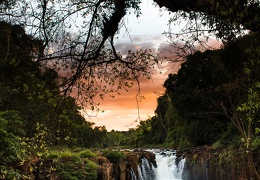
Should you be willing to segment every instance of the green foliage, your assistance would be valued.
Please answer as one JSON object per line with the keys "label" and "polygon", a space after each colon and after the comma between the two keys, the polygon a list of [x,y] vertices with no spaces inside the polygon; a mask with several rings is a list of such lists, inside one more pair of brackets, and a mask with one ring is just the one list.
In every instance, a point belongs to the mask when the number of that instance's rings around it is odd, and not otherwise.
{"label": "green foliage", "polygon": [[32,153],[39,152],[47,152],[48,150],[48,144],[46,140],[48,133],[47,127],[44,127],[44,125],[37,122],[36,121],[35,133],[33,137],[29,138],[24,138],[25,140],[23,141],[27,142],[26,145],[29,152],[34,152]]}
{"label": "green foliage", "polygon": [[[259,75],[259,59],[260,55],[259,46],[259,34],[255,33],[239,38],[235,41],[227,43],[222,49],[213,51],[197,52],[192,55],[188,56],[186,62],[183,63],[177,74],[170,74],[164,84],[166,91],[164,95],[158,98],[158,104],[156,110],[156,116],[140,123],[135,135],[138,145],[151,144],[162,144],[169,147],[178,147],[182,148],[207,144],[213,144],[215,148],[222,146],[230,147],[232,149],[240,148],[241,138],[236,139],[241,132],[237,127],[244,127],[243,135],[249,132],[253,132],[247,140],[243,140],[249,147],[248,140],[255,142],[251,146],[258,147],[259,129]],[[236,124],[234,117],[239,117],[240,124]],[[233,111],[238,109],[239,113]]]}
{"label": "green foliage", "polygon": [[79,156],[82,158],[87,158],[96,157],[96,154],[91,151],[88,149],[84,150],[79,152]]}
{"label": "green foliage", "polygon": [[[31,57],[39,53],[42,46],[41,42],[27,35],[22,27],[9,24],[4,22],[0,22],[0,87],[0,163],[1,169],[0,178],[6,179],[14,179],[20,177],[24,178],[34,176],[32,175],[27,175],[19,170],[31,162],[31,158],[38,154],[42,154],[42,158],[70,160],[70,159],[79,160],[81,156],[76,153],[72,154],[65,152],[61,155],[60,152],[49,152],[48,149],[53,146],[79,146],[84,147],[103,146],[102,140],[106,137],[106,131],[105,127],[99,127],[93,128],[93,123],[87,122],[80,112],[80,108],[72,97],[63,96],[59,91],[58,85],[62,79],[55,70],[45,66]],[[81,154],[82,157],[95,157],[91,152],[86,151]],[[88,163],[90,169],[94,167],[88,161]],[[84,174],[89,172],[83,172],[85,177],[92,177]],[[85,159],[82,163],[84,165]]]}
{"label": "green foliage", "polygon": [[93,180],[91,179],[95,180],[97,176],[97,169],[98,167],[96,163],[87,159],[86,160],[86,165],[87,177],[89,180]]}
{"label": "green foliage", "polygon": [[139,147],[138,146],[138,137],[141,136],[142,133],[140,129],[135,129],[131,128],[127,131],[121,132],[123,135],[121,142],[122,140],[122,144],[120,144],[127,148]]}
{"label": "green foliage", "polygon": [[242,136],[242,142],[243,142],[246,149],[246,150],[255,149],[259,147],[260,146],[259,141],[260,138],[259,131],[260,117],[259,119],[260,105],[260,81],[256,81],[248,91],[247,100],[239,106],[237,107],[237,111],[238,111],[241,118],[241,124],[246,126],[247,128],[248,126],[247,131],[243,132],[245,136]]}
{"label": "green foliage", "polygon": [[0,177],[1,179],[10,180],[17,180],[22,179],[22,175],[21,175],[22,173],[18,170],[12,168],[8,168],[4,166],[0,166]]}
{"label": "green foliage", "polygon": [[16,164],[20,162],[25,154],[24,153],[25,150],[23,146],[22,147],[22,142],[20,136],[18,136],[22,134],[22,130],[18,128],[20,127],[15,128],[15,124],[12,123],[17,123],[17,125],[21,124],[22,122],[20,117],[16,111],[3,111],[5,112],[0,112],[0,165],[9,164],[11,163]]}
{"label": "green foliage", "polygon": [[120,159],[121,159],[125,158],[125,154],[122,152],[118,151],[104,150],[102,153],[102,155],[106,157],[106,158],[110,160],[110,162],[114,163],[118,163]]}
{"label": "green foliage", "polygon": [[48,146],[61,145],[74,146],[78,145],[83,147],[102,146],[102,141],[106,135],[106,129],[101,127],[93,129],[93,123],[87,122],[80,114],[80,108],[76,103],[75,99],[71,97],[62,96],[59,92],[58,86],[60,79],[57,72],[53,69],[46,67],[32,59],[32,54],[39,53],[42,43],[27,35],[22,27],[9,24],[4,22],[0,22],[0,48],[0,83],[1,87],[0,94],[0,111],[14,110],[23,116],[18,118],[14,117],[8,119],[10,131],[20,136],[24,140],[30,151],[46,150]]}
{"label": "green foliage", "polygon": [[[256,33],[253,35],[249,35],[228,44],[222,50],[208,51],[202,53],[198,52],[188,57],[186,62],[182,64],[182,66],[178,73],[179,74],[169,76],[164,85],[167,89],[166,93],[169,96],[173,106],[176,110],[177,115],[181,117],[180,126],[183,127],[183,133],[187,138],[190,143],[194,145],[206,144],[210,144],[221,138],[222,134],[228,132],[227,128],[231,122],[230,115],[224,112],[232,112],[232,105],[238,105],[245,100],[246,92],[248,87],[255,82],[257,76],[252,75],[259,73],[259,65],[252,66],[251,62],[254,61],[256,63],[260,53],[255,52],[259,46],[259,44],[256,40],[260,36]],[[252,72],[248,80],[248,72],[246,75],[244,72],[245,67],[249,67]],[[250,54],[246,51],[250,46]],[[231,98],[231,102],[227,100]],[[237,133],[232,134],[236,135]]]}
{"label": "green foliage", "polygon": [[74,157],[77,157],[75,156],[71,156],[70,159],[67,155],[66,158],[62,158],[57,162],[54,163],[55,167],[56,169],[57,167],[57,172],[60,174],[62,179],[70,180],[75,179],[75,180],[82,179],[95,180],[96,176],[96,172],[97,166],[92,161],[88,160],[87,159],[85,163],[83,160]]}
{"label": "green foliage", "polygon": [[[19,124],[21,124],[22,120],[18,113],[15,111],[3,111],[5,112],[0,112],[0,179],[6,179],[8,180],[19,179],[22,177],[22,173],[20,170],[13,168],[19,166],[24,162],[27,157],[26,152],[26,148],[23,144],[24,142],[20,139],[22,138],[19,136],[23,134],[23,130],[19,128]],[[18,126],[16,128],[14,123],[17,123]]]}
{"label": "green foliage", "polygon": [[119,146],[124,144],[124,142],[122,142],[124,138],[125,135],[121,132],[116,131],[112,130],[112,131],[107,133],[107,142],[109,145],[110,146]]}
{"label": "green foliage", "polygon": [[59,157],[60,152],[58,151],[48,151],[50,152],[46,152],[41,154],[38,153],[42,159],[50,158],[51,159],[55,159]]}
{"label": "green foliage", "polygon": [[223,148],[223,146],[219,140],[215,142],[212,146],[213,149],[219,149]]}
{"label": "green foliage", "polygon": [[57,172],[61,175],[62,179],[68,179],[66,180],[77,179],[83,179],[94,180],[96,179],[96,175],[97,165],[93,162],[87,159],[81,159],[79,155],[84,153],[74,153],[70,151],[60,152],[58,160],[54,162],[54,166],[57,170]]}
{"label": "green foliage", "polygon": [[97,156],[94,153],[87,149],[79,151],[79,152],[72,149],[57,149],[55,150],[51,150],[42,154],[41,153],[40,159],[42,163],[41,163],[44,167],[42,168],[49,169],[49,173],[57,173],[63,179],[71,180],[72,179],[80,179],[95,180],[97,175],[97,166],[94,162],[89,159]]}
{"label": "green foliage", "polygon": [[256,151],[260,149],[260,138],[259,137],[255,137],[252,141],[250,147],[251,145],[251,150],[254,151]]}
{"label": "green foliage", "polygon": [[59,158],[62,162],[64,159],[64,161],[68,160],[72,160],[73,158],[73,161],[80,161],[80,156],[79,155],[68,150],[60,152],[59,157]]}

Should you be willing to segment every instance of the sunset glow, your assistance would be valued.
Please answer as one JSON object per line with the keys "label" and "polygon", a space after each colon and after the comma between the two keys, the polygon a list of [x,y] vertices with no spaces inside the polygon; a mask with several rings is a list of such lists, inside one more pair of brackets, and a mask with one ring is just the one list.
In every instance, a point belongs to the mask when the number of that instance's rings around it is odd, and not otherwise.
{"label": "sunset glow", "polygon": [[[145,97],[137,104],[136,95],[138,91],[137,87],[132,87],[128,92],[124,92],[120,95],[113,98],[108,97],[101,101],[100,109],[104,112],[99,112],[96,117],[93,117],[89,120],[94,122],[96,126],[106,126],[107,130],[128,130],[129,128],[133,128],[138,125],[140,120],[145,120],[154,115],[154,111],[157,104],[156,99],[158,98],[158,94],[162,93],[164,90],[162,84],[165,79],[165,74],[160,74],[153,78],[153,82],[152,80],[141,83],[141,95]],[[139,104],[139,109],[138,107]]]}
{"label": "sunset glow", "polygon": [[[177,73],[178,69],[180,68],[181,62],[174,62],[177,58],[172,53],[173,48],[170,44],[168,39],[162,34],[168,30],[168,21],[170,17],[166,10],[163,10],[156,6],[149,0],[142,2],[141,7],[142,15],[137,19],[134,14],[131,14],[126,17],[125,22],[126,27],[123,27],[117,37],[115,45],[116,49],[124,56],[130,50],[134,51],[142,49],[149,49],[159,53],[163,52],[162,56],[166,56],[169,61],[165,61],[164,64],[160,64],[155,69],[151,80],[140,80],[141,96],[145,97],[137,104],[136,96],[138,92],[137,84],[127,92],[122,90],[121,95],[116,95],[115,99],[107,96],[102,100],[99,101],[100,105],[99,107],[100,111],[96,113],[91,117],[87,116],[87,120],[95,123],[95,126],[106,126],[107,131],[115,130],[124,131],[130,128],[134,128],[139,124],[140,120],[146,120],[150,117],[154,116],[154,112],[157,105],[157,98],[164,93],[163,83],[167,78],[169,73]],[[209,39],[208,45],[212,47],[220,47],[220,42],[212,39]],[[178,26],[172,28],[171,30],[178,31]]]}

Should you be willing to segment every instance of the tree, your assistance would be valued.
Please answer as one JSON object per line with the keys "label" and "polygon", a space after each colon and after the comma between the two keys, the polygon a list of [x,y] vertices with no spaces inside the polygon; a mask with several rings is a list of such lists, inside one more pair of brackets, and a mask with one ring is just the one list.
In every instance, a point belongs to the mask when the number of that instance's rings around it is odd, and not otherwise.
{"label": "tree", "polygon": [[[66,145],[70,146],[75,145],[87,147],[93,146],[101,141],[102,137],[96,138],[92,138],[92,134],[103,134],[104,129],[93,129],[94,123],[87,122],[80,112],[81,107],[77,104],[75,99],[69,96],[62,96],[58,87],[59,78],[58,74],[55,70],[43,66],[38,62],[31,58],[31,54],[36,53],[36,49],[40,45],[40,41],[34,39],[30,36],[26,35],[24,29],[19,26],[9,24],[5,22],[0,22],[0,49],[0,83],[1,87],[0,92],[0,111],[16,112],[19,116],[16,123],[15,118],[7,118],[9,124],[8,128],[13,126],[13,129],[9,129],[9,133],[15,133],[14,129],[22,130],[23,134],[19,134],[19,137],[27,141],[31,148],[44,146],[61,145]],[[36,149],[29,149],[33,151]],[[7,138],[10,136],[4,136]]]}
{"label": "tree", "polygon": [[[138,52],[129,52],[125,58],[117,52],[114,46],[114,37],[118,31],[121,20],[129,10],[133,9],[138,17],[140,13],[139,4],[140,0],[129,0],[123,1],[119,0],[111,1],[104,0],[92,1],[87,1],[69,0],[64,2],[60,0],[51,1],[46,0],[29,1],[25,0],[20,3],[19,0],[15,6],[17,8],[12,7],[7,10],[3,9],[1,19],[6,20],[11,19],[12,22],[25,26],[33,36],[42,40],[43,44],[38,48],[38,52],[35,57],[42,65],[44,64],[49,68],[59,69],[65,79],[60,80],[59,86],[61,90],[65,95],[70,94],[72,90],[77,93],[78,99],[86,103],[85,108],[95,109],[95,103],[93,99],[97,96],[102,98],[106,95],[113,96],[121,90],[133,86],[133,82],[138,84],[138,78],[142,76],[149,77],[151,71],[149,67],[153,66],[154,61],[151,61],[153,53],[147,50],[141,50]],[[74,21],[77,16],[83,18],[83,25],[77,25]],[[79,32],[69,32],[70,27]],[[55,52],[50,53],[51,46]]]}
{"label": "tree", "polygon": [[258,80],[248,91],[248,95],[246,100],[245,103],[244,103],[237,107],[236,113],[234,115],[234,121],[236,126],[239,130],[243,132],[243,134],[241,134],[243,144],[243,148],[246,153],[247,158],[249,163],[248,163],[250,167],[248,168],[253,169],[251,173],[255,173],[257,178],[259,178],[260,177],[256,168],[254,158],[252,153],[255,149],[259,149],[260,145],[259,140],[260,139],[259,132],[259,122],[260,124],[259,115],[259,104],[260,100],[259,93],[260,84]]}
{"label": "tree", "polygon": [[[219,52],[211,52],[209,51],[202,54],[198,52],[191,56],[187,57],[187,61],[183,63],[181,68],[176,75],[169,75],[169,78],[165,81],[164,85],[166,88],[166,96],[168,96],[172,105],[176,110],[177,116],[180,116],[182,121],[180,126],[183,131],[178,133],[183,134],[188,140],[189,144],[196,145],[210,144],[216,141],[226,129],[228,123],[227,119],[220,109],[212,104],[212,100],[216,103],[223,100],[220,92],[213,90],[217,85],[216,81],[209,70],[209,69],[222,75],[221,78],[224,82],[227,78],[225,73],[219,64],[219,60],[215,57],[214,61],[212,57],[217,56]],[[201,128],[206,124],[207,124],[207,128]]]}
{"label": "tree", "polygon": [[[233,129],[231,136],[238,135],[242,138],[241,148],[248,160],[249,165],[253,171],[249,173],[251,177],[259,177],[258,173],[255,167],[252,153],[255,149],[252,147],[259,147],[259,137],[257,128],[258,124],[259,114],[258,102],[259,98],[259,57],[259,33],[252,33],[227,44],[223,49],[213,51],[199,52],[187,57],[187,61],[183,63],[181,68],[176,75],[170,75],[164,84],[167,90],[166,93],[171,99],[173,105],[176,109],[179,116],[183,117],[183,125],[189,124],[185,127],[184,132],[188,135],[188,139],[198,144],[212,143],[217,140],[222,136],[228,133],[227,127],[231,124]],[[206,123],[208,127],[203,127]]]}
{"label": "tree", "polygon": [[[192,54],[198,50],[203,51],[210,49],[214,49],[217,47],[211,47],[207,40],[216,39],[216,38],[224,43],[224,44],[235,39],[239,36],[246,34],[248,31],[253,32],[259,32],[259,24],[260,20],[259,15],[259,0],[236,0],[226,1],[220,0],[214,1],[208,0],[182,1],[176,0],[172,1],[164,0],[154,0],[161,7],[165,6],[173,14],[169,22],[169,26],[171,24],[180,26],[181,30],[177,32],[169,28],[169,31],[164,33],[168,38],[173,48],[173,53],[178,56],[183,60],[188,55]],[[182,22],[186,22],[185,26]],[[173,59],[175,62],[176,58]]]}
{"label": "tree", "polygon": [[[57,0],[53,1],[47,0],[37,0],[32,2],[25,0],[23,1],[14,1],[14,5],[1,9],[3,20],[10,20],[15,23],[23,25],[30,29],[30,33],[34,36],[42,40],[43,44],[39,49],[37,58],[39,62],[53,62],[51,63],[45,63],[50,67],[63,69],[66,73],[67,80],[59,82],[65,95],[69,94],[72,89],[76,87],[78,94],[88,94],[84,98],[92,110],[95,106],[93,98],[99,94],[103,98],[105,93],[113,97],[112,92],[132,86],[132,82],[138,81],[138,77],[142,76],[149,77],[150,69],[154,63],[151,59],[156,60],[155,53],[143,50],[139,52],[130,52],[125,58],[118,53],[114,46],[114,39],[121,25],[124,16],[132,10],[138,17],[141,13],[139,8],[140,0],[103,0],[91,1],[69,0],[65,1]],[[172,12],[178,12],[179,16],[200,20],[201,24],[208,25],[213,32],[219,37],[225,39],[233,39],[241,29],[240,24],[252,31],[257,31],[259,29],[259,10],[258,1],[251,1],[233,0],[228,2],[224,1],[211,1],[209,0],[185,1],[154,0],[160,7],[164,6]],[[75,17],[82,17],[83,23],[79,26],[75,21]],[[79,30],[77,32],[69,32],[70,28]],[[196,33],[199,29],[199,26],[194,26]],[[9,1],[1,1],[2,5]]]}
{"label": "tree", "polygon": [[[169,11],[174,12],[182,11],[185,12],[196,12],[195,16],[201,17],[200,14],[203,13],[202,23],[206,23],[210,26],[211,30],[215,30],[219,32],[220,37],[225,34],[230,34],[230,31],[234,30],[234,28],[240,28],[240,25],[244,26],[245,29],[248,29],[254,32],[259,30],[259,20],[260,22],[259,13],[259,0],[234,0],[228,1],[218,0],[214,1],[208,0],[197,0],[193,1],[187,0],[176,0],[172,1],[168,0],[153,0],[161,7],[165,6]],[[193,13],[189,14],[180,14],[185,16],[188,15],[188,18],[195,18]],[[233,24],[233,27],[229,25],[229,24]]]}
{"label": "tree", "polygon": [[15,179],[21,177],[19,173],[21,171],[15,168],[19,166],[23,162],[27,155],[25,143],[22,139],[24,135],[24,131],[20,126],[23,122],[19,112],[18,111],[14,111],[8,110],[10,111],[0,111],[0,162],[0,178],[5,179]]}
{"label": "tree", "polygon": [[112,130],[112,131],[107,133],[107,137],[108,141],[107,139],[109,145],[112,146],[118,146],[123,145],[124,141],[123,143],[124,136],[123,132],[119,132],[119,131]]}

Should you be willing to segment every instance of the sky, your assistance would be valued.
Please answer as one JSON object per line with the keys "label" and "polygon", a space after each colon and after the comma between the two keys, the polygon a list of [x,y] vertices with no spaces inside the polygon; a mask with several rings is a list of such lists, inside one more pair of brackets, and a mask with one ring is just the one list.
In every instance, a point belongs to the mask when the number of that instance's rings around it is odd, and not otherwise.
{"label": "sky", "polygon": [[[137,105],[136,96],[138,90],[136,85],[127,92],[123,92],[114,98],[107,97],[102,101],[100,101],[100,112],[96,113],[94,117],[91,117],[87,120],[95,123],[95,126],[106,126],[107,131],[115,130],[122,131],[126,131],[130,128],[134,128],[139,124],[140,120],[146,120],[155,115],[154,112],[157,105],[157,98],[164,93],[163,83],[167,78],[169,73],[177,73],[181,64],[179,61],[174,63],[169,63],[161,64],[159,70],[155,69],[151,80],[140,80],[141,91],[141,95],[145,97]],[[161,9],[154,4],[152,0],[143,0],[141,6],[141,11],[142,13],[138,19],[133,12],[125,17],[125,26],[122,27],[115,41],[115,48],[123,54],[130,50],[147,49],[151,49],[155,51],[159,51],[166,50],[163,54],[173,59],[174,58],[169,50],[173,50],[171,45],[169,43],[169,39],[162,33],[169,31],[168,22],[170,18],[169,12],[164,9]],[[212,48],[219,48],[222,44],[214,38],[209,38],[207,45]],[[180,27],[171,25],[171,32],[179,33]],[[184,26],[187,22],[182,22],[179,26]]]}
{"label": "sky", "polygon": [[[167,77],[169,72],[176,72],[179,66],[175,66],[174,69],[167,70],[168,64],[161,65],[159,70],[155,70],[151,81],[141,80],[140,84],[141,86],[141,93],[144,97],[139,104],[139,109],[136,100],[137,87],[131,88],[128,92],[124,92],[120,95],[118,95],[114,98],[106,97],[102,102],[101,100],[99,108],[104,112],[100,112],[94,117],[87,120],[94,122],[96,126],[105,126],[108,131],[114,130],[125,131],[130,128],[134,128],[139,124],[140,120],[146,120],[150,117],[154,116],[154,112],[157,104],[157,99],[164,91],[163,84]],[[133,50],[149,48],[155,50],[165,45],[167,38],[162,33],[167,30],[167,26],[169,18],[169,15],[167,11],[160,12],[160,8],[155,6],[151,0],[143,0],[141,7],[141,16],[137,19],[133,13],[126,17],[125,22],[127,29],[123,27],[120,31],[115,45],[118,51],[123,53],[128,51],[129,49]]]}

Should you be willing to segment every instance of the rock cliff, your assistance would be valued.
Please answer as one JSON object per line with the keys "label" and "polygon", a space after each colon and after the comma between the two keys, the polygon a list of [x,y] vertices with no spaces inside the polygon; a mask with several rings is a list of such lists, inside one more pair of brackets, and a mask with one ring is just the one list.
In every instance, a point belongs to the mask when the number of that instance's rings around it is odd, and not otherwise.
{"label": "rock cliff", "polygon": [[142,158],[146,158],[149,162],[155,165],[156,165],[155,156],[156,155],[151,152],[140,150],[135,150],[133,151],[124,151],[125,155],[125,158],[120,159],[118,163],[112,163],[107,159],[103,157],[98,157],[97,159],[97,163],[99,167],[98,170],[98,180],[129,180],[133,179],[133,175],[134,176],[138,178],[138,166],[141,161]]}
{"label": "rock cliff", "polygon": [[[241,151],[237,150],[219,149],[214,149],[210,147],[205,146],[201,147],[194,148],[180,152],[178,154],[183,154],[186,158],[186,163],[184,171],[183,178],[185,180],[226,180],[247,179],[257,179],[252,172],[252,168],[249,167],[246,155]],[[260,173],[260,155],[259,151],[254,152],[255,165]]]}

